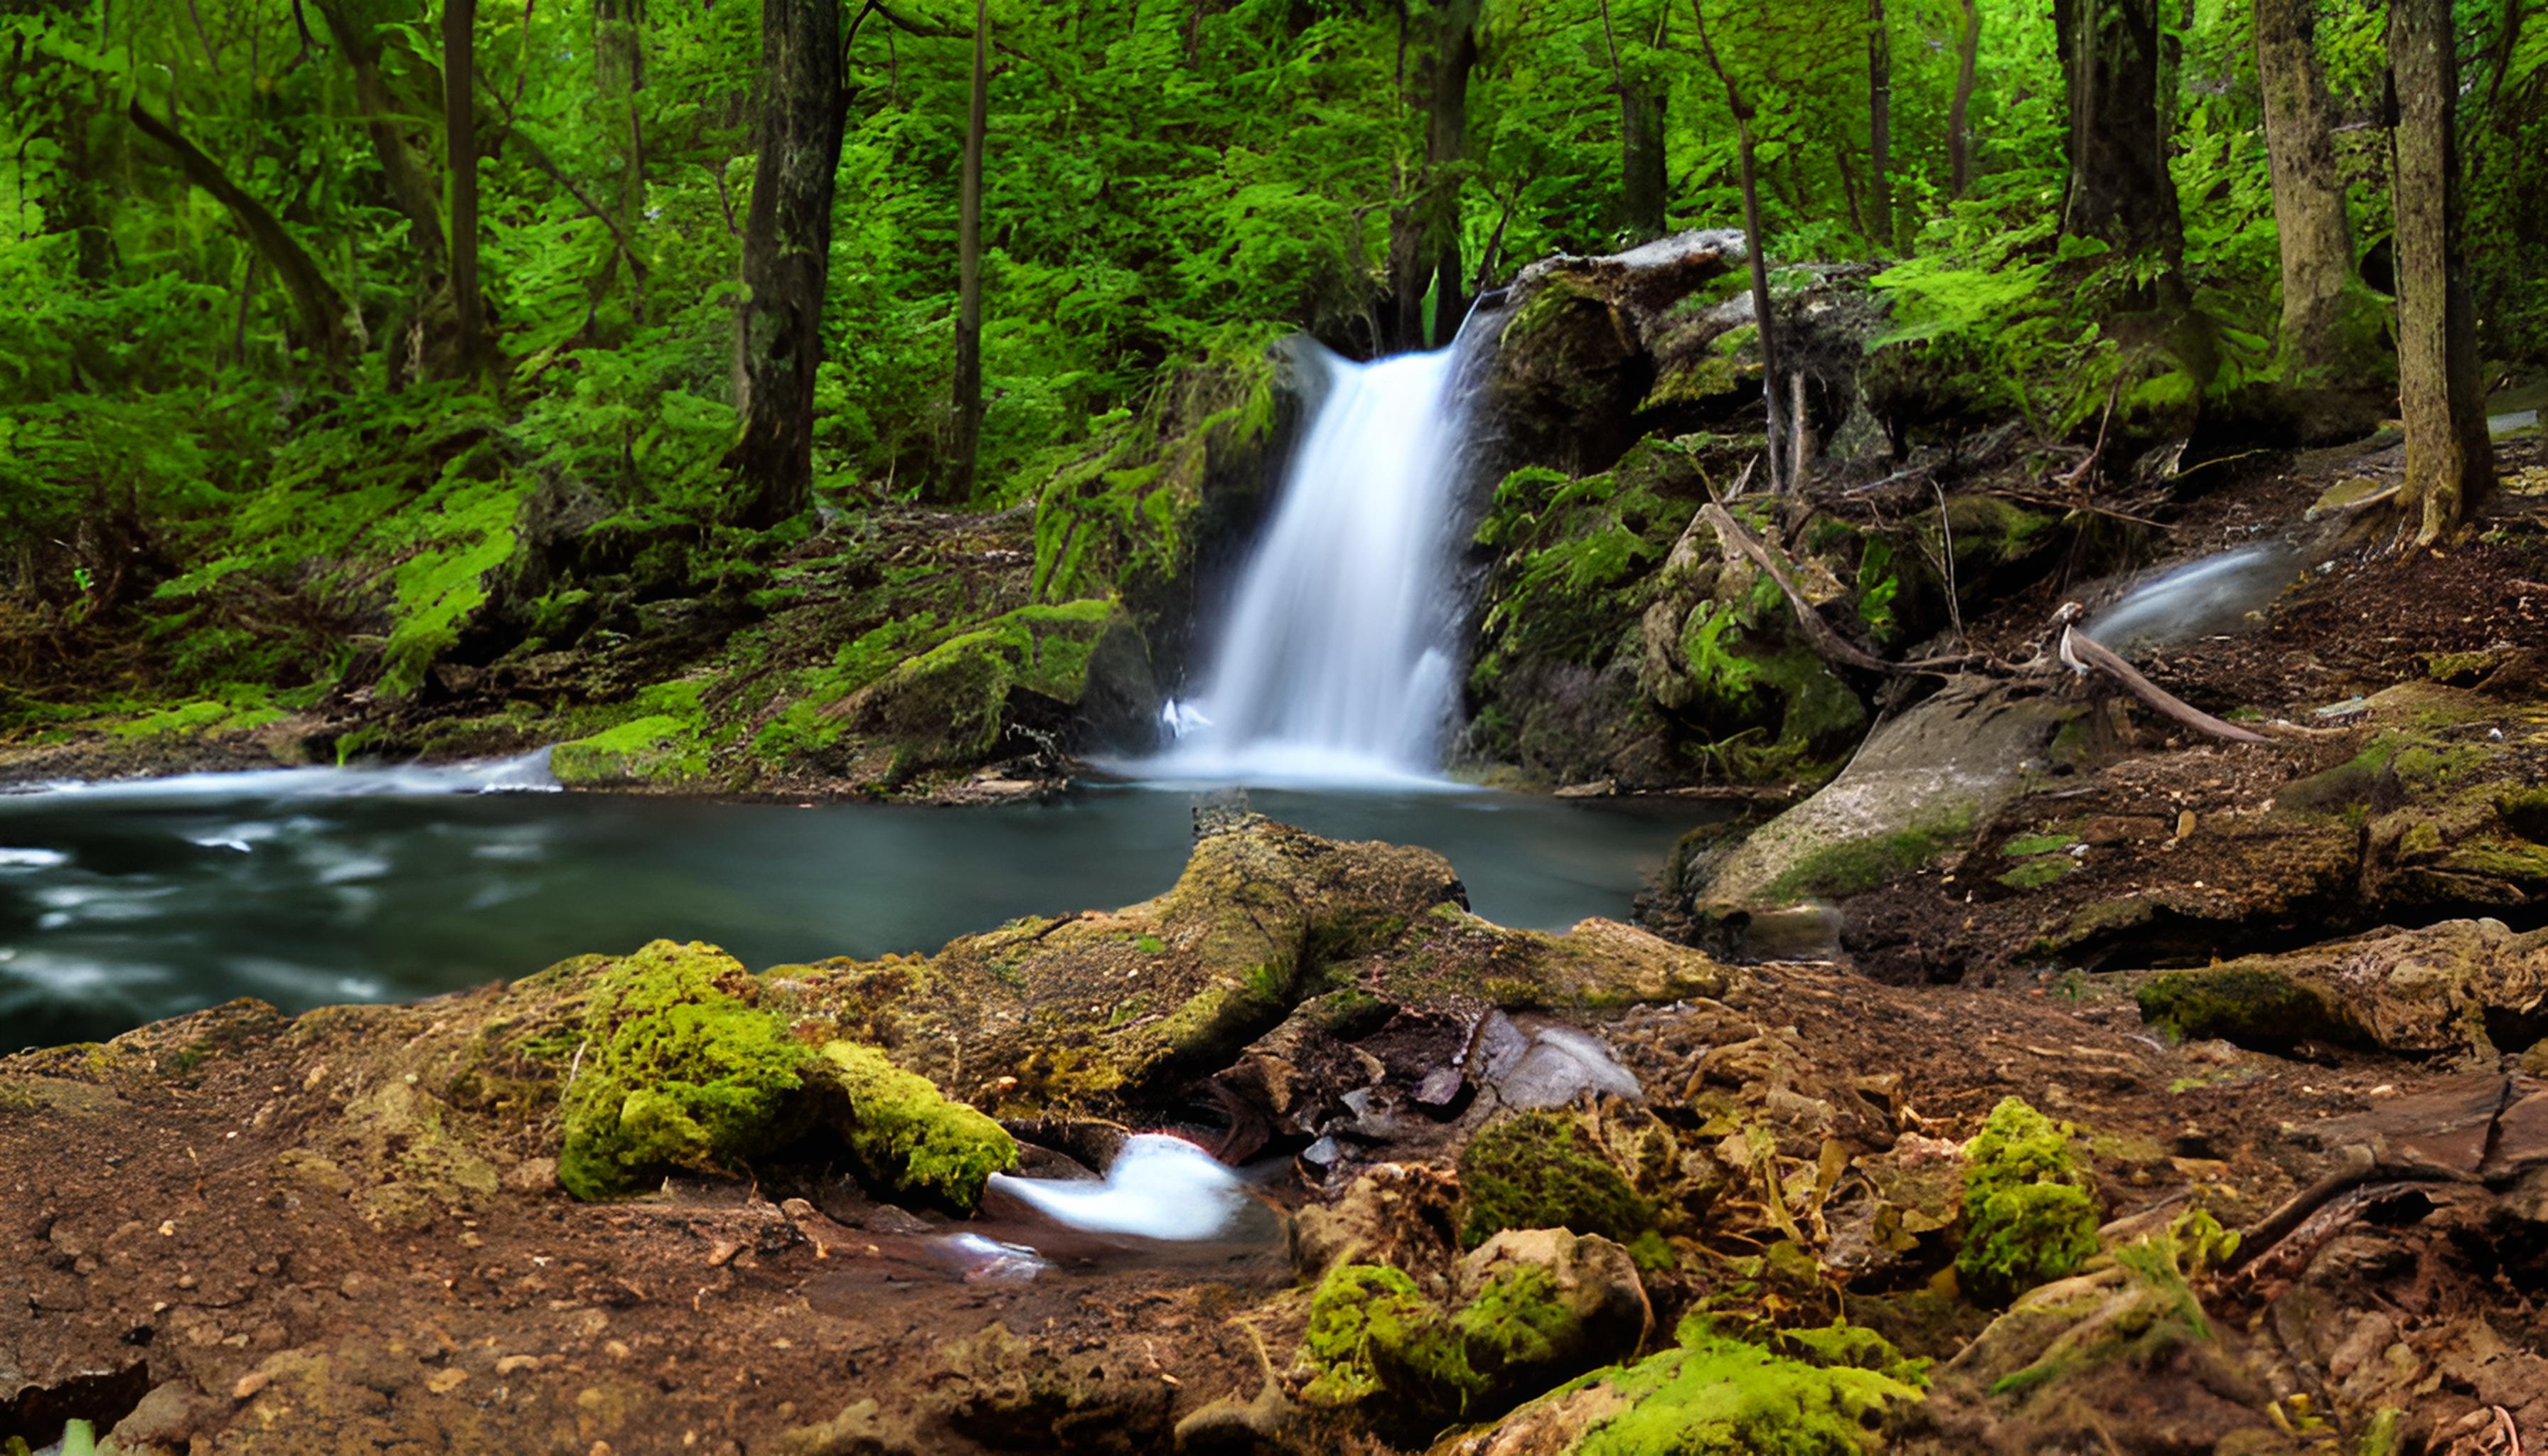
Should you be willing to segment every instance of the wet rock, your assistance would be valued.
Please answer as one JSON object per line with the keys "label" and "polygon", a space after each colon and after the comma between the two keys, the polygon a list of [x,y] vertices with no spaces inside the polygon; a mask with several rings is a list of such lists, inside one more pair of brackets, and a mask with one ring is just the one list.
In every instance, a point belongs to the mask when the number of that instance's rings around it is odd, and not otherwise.
{"label": "wet rock", "polygon": [[1498,1013],[1490,1013],[1490,1025],[1502,1022],[1501,1034],[1481,1033],[1474,1073],[1503,1106],[1525,1110],[1561,1107],[1585,1097],[1605,1095],[1640,1101],[1644,1094],[1635,1076],[1620,1064],[1615,1053],[1596,1035],[1559,1024],[1541,1026],[1524,1037]]}

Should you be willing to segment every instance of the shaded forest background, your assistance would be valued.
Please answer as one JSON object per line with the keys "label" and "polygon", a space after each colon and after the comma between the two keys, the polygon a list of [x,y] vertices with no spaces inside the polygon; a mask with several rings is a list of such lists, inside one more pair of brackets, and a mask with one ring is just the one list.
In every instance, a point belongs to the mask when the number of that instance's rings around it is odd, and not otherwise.
{"label": "shaded forest background", "polygon": [[[2037,439],[2094,438],[2115,410],[2250,419],[2260,391],[2371,395],[2373,419],[2396,412],[2399,178],[2437,178],[2392,123],[2455,95],[2448,206],[2486,386],[2548,355],[2548,32],[2533,0],[1806,0],[1774,6],[1718,0],[1080,0],[1076,3],[276,0],[24,2],[1,9],[0,723],[18,729],[182,705],[204,722],[466,690],[437,666],[517,661],[661,630],[647,602],[714,600],[722,632],[803,599],[808,562],[861,561],[875,628],[820,642],[825,702],[985,620],[1018,631],[1183,570],[1201,495],[1197,441],[1264,432],[1276,410],[1267,345],[1298,331],[1358,355],[1443,342],[1476,298],[1543,254],[1605,252],[1684,228],[1745,227],[1748,172],[1772,290],[1800,286],[1794,264],[1864,264],[1885,323],[1866,343],[1947,427],[2017,420]],[[1008,595],[894,600],[893,531],[928,508],[1032,524],[1032,573]],[[2391,40],[2413,6],[2445,40],[2440,71],[2392,69]],[[601,699],[646,686],[642,671],[575,688]]]}

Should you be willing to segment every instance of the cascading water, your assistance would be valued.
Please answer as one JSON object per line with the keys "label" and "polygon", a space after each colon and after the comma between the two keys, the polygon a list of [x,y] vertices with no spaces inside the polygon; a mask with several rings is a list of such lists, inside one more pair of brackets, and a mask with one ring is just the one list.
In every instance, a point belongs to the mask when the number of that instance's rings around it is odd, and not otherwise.
{"label": "cascading water", "polygon": [[1274,518],[1243,574],[1200,694],[1167,710],[1179,742],[1151,768],[1178,776],[1269,783],[1404,781],[1434,776],[1458,701],[1456,629],[1461,615],[1455,581],[1462,431],[1459,380],[1461,345],[1357,364],[1311,344],[1302,347],[1301,366],[1316,372],[1314,415],[1276,502]]}

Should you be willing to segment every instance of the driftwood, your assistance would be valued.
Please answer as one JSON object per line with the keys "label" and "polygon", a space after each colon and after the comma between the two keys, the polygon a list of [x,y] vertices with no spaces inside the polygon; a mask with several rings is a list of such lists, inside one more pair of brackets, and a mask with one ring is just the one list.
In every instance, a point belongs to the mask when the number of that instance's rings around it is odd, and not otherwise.
{"label": "driftwood", "polygon": [[2074,609],[2065,605],[2058,654],[2061,663],[2080,673],[2095,671],[2106,675],[2147,705],[2178,722],[2203,733],[2232,742],[2264,745],[2273,741],[2264,735],[2207,714],[2158,687],[2118,654],[2077,630]]}
{"label": "driftwood", "polygon": [[1721,504],[1711,501],[1699,508],[1698,514],[1767,573],[1786,598],[1810,646],[1827,661],[1871,672],[1887,674],[1913,670],[1877,658],[1844,639],[1812,606],[1769,548],[1741,525]]}

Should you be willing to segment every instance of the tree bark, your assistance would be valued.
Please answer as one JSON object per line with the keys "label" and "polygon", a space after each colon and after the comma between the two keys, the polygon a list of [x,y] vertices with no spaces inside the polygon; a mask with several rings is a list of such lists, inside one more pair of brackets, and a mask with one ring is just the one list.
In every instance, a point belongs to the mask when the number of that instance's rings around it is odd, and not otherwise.
{"label": "tree bark", "polygon": [[617,188],[614,209],[621,253],[631,267],[631,313],[642,323],[646,318],[645,281],[635,253],[623,244],[637,230],[644,208],[644,138],[637,99],[644,86],[642,39],[643,0],[597,0],[595,11],[596,95],[598,103],[595,120],[599,130],[620,135]]}
{"label": "tree bark", "polygon": [[2398,115],[2392,142],[2399,317],[2399,362],[2407,456],[2400,503],[2418,516],[2418,543],[2436,542],[2477,506],[2493,486],[2494,469],[2476,349],[2474,308],[2459,260],[2460,181],[2455,106],[2459,86],[2449,0],[2391,0],[2388,39]]}
{"label": "tree bark", "polygon": [[400,110],[390,97],[380,66],[382,47],[377,17],[367,0],[316,0],[326,26],[345,55],[354,80],[356,100],[375,150],[393,206],[409,220],[411,240],[425,260],[427,274],[438,277],[447,270],[442,218],[431,182],[410,149],[396,119]]}
{"label": "tree bark", "polygon": [[[1424,154],[1406,198],[1392,213],[1389,269],[1390,295],[1388,345],[1399,350],[1427,346],[1423,302],[1427,290],[1440,290],[1439,305],[1463,293],[1458,221],[1459,178],[1453,167],[1465,154],[1467,88],[1477,57],[1476,28],[1482,0],[1412,0],[1405,19],[1402,93],[1426,118]],[[1436,322],[1453,310],[1437,308]]]}
{"label": "tree bark", "polygon": [[953,436],[948,496],[958,502],[971,499],[975,485],[983,406],[980,349],[981,318],[981,190],[987,112],[987,57],[989,43],[987,0],[976,0],[968,114],[959,180],[959,298],[956,323]]}
{"label": "tree bark", "polygon": [[2281,346],[2290,372],[2300,381],[2335,368],[2340,363],[2339,309],[2350,280],[2352,264],[2343,191],[2334,156],[2330,101],[2314,40],[2315,0],[2255,0],[2253,26],[2281,260]]}
{"label": "tree bark", "polygon": [[2069,91],[2069,176],[2062,221],[2063,232],[2098,239],[2125,253],[2161,252],[2172,278],[2181,254],[2181,228],[2174,189],[2165,164],[2166,137],[2161,129],[2161,48],[2155,0],[2053,0],[2058,47]]}
{"label": "tree bark", "polygon": [[448,284],[454,301],[457,336],[451,362],[456,377],[478,381],[486,375],[489,353],[484,303],[478,280],[478,176],[472,88],[476,0],[445,0],[442,17],[443,66],[448,211],[450,222]]}
{"label": "tree bark", "polygon": [[1784,491],[1792,486],[1784,458],[1784,416],[1778,391],[1780,377],[1767,271],[1752,123],[1756,111],[1713,46],[1701,0],[1692,0],[1692,9],[1703,55],[1725,91],[1729,110],[1737,123],[1739,178],[1743,204],[1746,252],[1763,373],[1764,399],[1768,421],[1766,444],[1770,483],[1773,491]]}
{"label": "tree bark", "polygon": [[340,362],[353,350],[346,304],[314,257],[263,205],[240,189],[215,160],[167,123],[146,113],[137,99],[129,105],[128,117],[141,133],[173,154],[187,180],[221,202],[242,228],[292,299],[305,340],[332,365]]}
{"label": "tree bark", "polygon": [[1950,109],[1949,139],[1951,158],[1951,196],[1958,201],[1968,194],[1972,178],[1972,141],[1969,118],[1971,99],[1975,88],[1981,22],[1978,0],[1963,0],[1963,24],[1958,43],[1957,73]]}
{"label": "tree bark", "polygon": [[758,104],[754,133],[756,171],[745,230],[742,270],[748,297],[740,313],[738,339],[741,432],[723,463],[738,479],[730,518],[737,524],[763,528],[802,511],[811,493],[814,393],[822,348],[820,325],[827,282],[832,204],[842,136],[840,26],[838,8],[828,0],[765,0]]}
{"label": "tree bark", "polygon": [[[1643,242],[1663,234],[1668,226],[1666,217],[1668,188],[1665,120],[1665,88],[1645,78],[1630,79],[1614,31],[1608,0],[1600,0],[1604,37],[1621,117],[1621,194],[1618,226],[1631,242]],[[1659,15],[1654,48],[1661,48],[1665,11]]]}
{"label": "tree bark", "polygon": [[1880,248],[1891,248],[1894,239],[1893,189],[1890,168],[1891,140],[1891,62],[1889,39],[1883,0],[1868,0],[1868,54],[1870,113],[1870,166],[1869,211],[1872,220],[1871,236]]}

